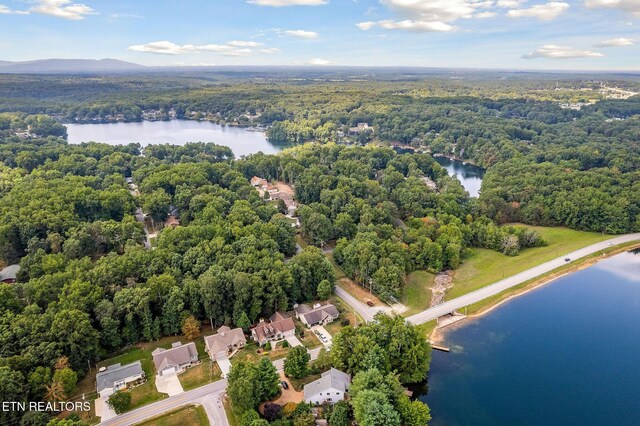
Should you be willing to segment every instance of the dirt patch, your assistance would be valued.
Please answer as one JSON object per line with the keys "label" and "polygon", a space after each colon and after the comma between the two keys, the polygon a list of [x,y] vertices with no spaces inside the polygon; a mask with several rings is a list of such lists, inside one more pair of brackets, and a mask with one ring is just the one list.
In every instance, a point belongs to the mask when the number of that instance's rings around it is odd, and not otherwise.
{"label": "dirt patch", "polygon": [[453,287],[453,271],[445,271],[438,274],[434,279],[434,283],[431,288],[432,292],[432,296],[430,306],[431,307],[444,303],[445,299],[446,292]]}

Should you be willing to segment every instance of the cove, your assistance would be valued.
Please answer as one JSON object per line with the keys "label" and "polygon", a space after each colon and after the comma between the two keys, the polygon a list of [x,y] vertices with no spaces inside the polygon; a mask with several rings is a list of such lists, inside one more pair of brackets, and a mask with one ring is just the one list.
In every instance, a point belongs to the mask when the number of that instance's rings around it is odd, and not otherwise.
{"label": "cove", "polygon": [[435,161],[447,170],[448,174],[459,179],[463,186],[469,193],[473,197],[478,197],[479,195],[485,170],[474,165],[457,160],[453,160],[442,156],[434,156]]}
{"label": "cove", "polygon": [[562,278],[512,300],[481,317],[469,320],[449,330],[445,337],[445,344],[451,348],[451,353],[434,352],[428,382],[414,387],[414,395],[430,405],[433,419],[430,425],[632,425],[640,425],[640,411],[637,406],[640,390],[640,254],[624,253]]}

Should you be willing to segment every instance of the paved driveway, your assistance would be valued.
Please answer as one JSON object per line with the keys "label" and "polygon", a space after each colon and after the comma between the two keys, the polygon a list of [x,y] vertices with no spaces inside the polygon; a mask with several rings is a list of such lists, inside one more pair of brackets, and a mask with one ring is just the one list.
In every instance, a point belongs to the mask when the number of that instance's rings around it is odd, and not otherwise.
{"label": "paved driveway", "polygon": [[287,335],[286,340],[289,344],[291,347],[302,346],[302,344],[298,338],[296,337],[298,336],[288,336]]}
{"label": "paved driveway", "polygon": [[171,396],[177,395],[183,393],[184,391],[180,382],[178,378],[177,374],[171,374],[164,376],[156,375],[156,387],[159,393],[165,393]]}
{"label": "paved driveway", "polygon": [[231,363],[229,359],[227,358],[221,358],[223,359],[218,359],[217,362],[219,366],[222,373],[222,378],[226,378],[231,368]]}
{"label": "paved driveway", "polygon": [[105,421],[113,418],[118,415],[108,406],[107,401],[108,397],[100,397],[95,400],[94,404],[96,416],[101,418],[101,421]]}
{"label": "paved driveway", "polygon": [[325,347],[328,351],[330,349],[332,342],[332,338],[331,334],[322,326],[318,325],[317,326],[313,326],[311,329],[314,333],[318,332],[319,333],[325,338],[325,341],[322,341],[322,340],[318,334],[316,334],[321,342]]}

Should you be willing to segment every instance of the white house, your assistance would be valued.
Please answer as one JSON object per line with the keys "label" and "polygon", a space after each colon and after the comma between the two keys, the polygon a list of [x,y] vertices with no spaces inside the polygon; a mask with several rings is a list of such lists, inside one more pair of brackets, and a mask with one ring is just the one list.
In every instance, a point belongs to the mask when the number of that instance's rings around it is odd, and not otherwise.
{"label": "white house", "polygon": [[304,386],[304,399],[306,403],[319,405],[325,402],[333,404],[344,399],[351,382],[351,376],[334,368],[322,374],[321,378]]}

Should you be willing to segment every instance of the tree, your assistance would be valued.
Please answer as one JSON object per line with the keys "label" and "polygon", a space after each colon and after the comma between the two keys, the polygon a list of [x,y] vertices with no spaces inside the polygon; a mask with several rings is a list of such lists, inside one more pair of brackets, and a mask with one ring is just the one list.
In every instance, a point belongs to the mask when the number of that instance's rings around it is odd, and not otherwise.
{"label": "tree", "polygon": [[321,300],[327,300],[331,295],[333,293],[334,287],[329,280],[322,280],[318,285],[317,291],[318,297]]}
{"label": "tree", "polygon": [[107,398],[107,404],[113,409],[116,414],[120,414],[126,411],[131,407],[131,403],[132,397],[131,393],[127,391],[117,391]]}
{"label": "tree", "polygon": [[255,379],[255,384],[257,395],[257,399],[260,401],[270,400],[277,396],[280,391],[280,378],[275,367],[268,357],[262,357],[256,366]]}
{"label": "tree", "polygon": [[[13,370],[3,365],[0,369],[0,383],[2,384],[0,387],[0,401],[25,402],[27,398],[28,388],[23,375],[19,372]],[[0,424],[5,424],[10,425],[18,422],[20,415],[20,411],[8,411],[0,410]]]}
{"label": "tree", "polygon": [[243,329],[243,331],[247,332],[251,326],[251,322],[248,317],[245,311],[243,311],[237,321],[235,325]]}
{"label": "tree", "polygon": [[315,424],[315,416],[310,412],[306,412],[298,415],[293,419],[293,426],[314,426]]}
{"label": "tree", "polygon": [[184,303],[182,291],[178,286],[173,286],[169,292],[169,296],[167,300],[163,305],[162,310],[162,317],[163,331],[165,335],[176,335],[180,330],[180,315],[182,314],[184,307]]}
{"label": "tree", "polygon": [[349,426],[351,423],[351,410],[349,404],[345,401],[340,401],[333,405],[331,413],[329,417],[329,424],[332,426]]}
{"label": "tree", "polygon": [[75,391],[77,383],[77,375],[74,371],[67,367],[60,369],[55,371],[53,377],[53,383],[60,382],[65,395],[71,395]]}
{"label": "tree", "polygon": [[39,400],[43,398],[46,390],[46,386],[50,385],[52,380],[52,373],[51,369],[43,366],[38,366],[35,370],[30,373],[28,377],[28,381],[30,390],[30,394],[31,398]]}
{"label": "tree", "polygon": [[317,299],[319,284],[324,280],[329,281],[330,285],[334,285],[336,280],[334,271],[332,265],[327,259],[322,251],[316,247],[308,246],[299,254],[293,257],[289,263],[289,267],[291,271],[294,281],[294,285],[292,299],[300,301],[309,301]]}
{"label": "tree", "polygon": [[182,332],[188,340],[195,340],[200,334],[200,322],[194,317],[190,315],[185,318],[182,323]]}
{"label": "tree", "polygon": [[290,349],[284,361],[284,371],[287,377],[290,377],[295,379],[299,379],[308,376],[310,356],[305,346],[297,346]]}
{"label": "tree", "polygon": [[271,422],[281,417],[282,411],[282,406],[276,403],[265,403],[263,410],[263,414],[266,420]]}
{"label": "tree", "polygon": [[368,389],[357,394],[357,396],[353,397],[351,402],[354,408],[354,417],[357,423],[362,426],[401,426],[401,420],[399,415],[387,398],[382,392]]}
{"label": "tree", "polygon": [[46,401],[51,402],[56,402],[65,401],[68,396],[64,389],[64,384],[60,381],[52,381],[50,385],[45,386],[45,395],[44,397]]}
{"label": "tree", "polygon": [[250,410],[254,410],[257,406],[259,402],[257,388],[257,384],[255,379],[256,375],[256,371],[254,365],[247,362],[239,362],[232,365],[231,369],[227,377],[228,382],[227,393],[231,401],[234,410],[240,413]]}

